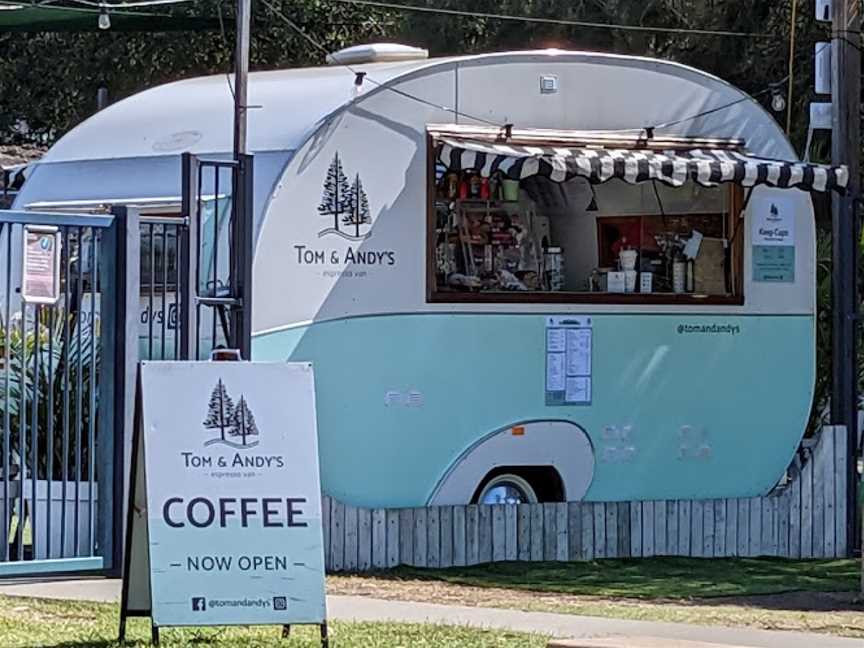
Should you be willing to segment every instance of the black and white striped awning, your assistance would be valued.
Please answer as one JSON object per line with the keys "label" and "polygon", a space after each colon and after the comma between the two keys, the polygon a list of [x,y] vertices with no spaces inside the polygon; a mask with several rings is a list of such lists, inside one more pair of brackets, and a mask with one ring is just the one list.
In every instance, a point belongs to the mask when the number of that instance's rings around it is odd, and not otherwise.
{"label": "black and white striped awning", "polygon": [[632,184],[655,180],[677,188],[690,181],[709,187],[728,182],[747,187],[760,185],[820,192],[832,191],[843,192],[848,182],[848,168],[761,158],[730,148],[698,148],[682,150],[656,150],[637,148],[628,149],[573,146],[550,146],[511,144],[448,137],[438,139],[438,160],[446,169],[454,171],[471,170],[487,177],[499,171],[511,179],[520,180],[534,176],[545,177],[558,183],[577,177],[582,177],[593,183],[603,183],[612,179],[620,179]]}
{"label": "black and white striped awning", "polygon": [[24,182],[32,169],[32,165],[22,164],[19,164],[6,167],[0,167],[0,190],[11,191],[17,191],[23,186]]}

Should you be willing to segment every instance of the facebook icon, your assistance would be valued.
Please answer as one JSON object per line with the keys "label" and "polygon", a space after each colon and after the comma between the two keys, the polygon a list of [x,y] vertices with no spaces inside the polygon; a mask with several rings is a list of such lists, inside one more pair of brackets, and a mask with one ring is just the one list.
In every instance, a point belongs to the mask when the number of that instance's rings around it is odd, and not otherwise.
{"label": "facebook icon", "polygon": [[206,611],[206,599],[203,597],[194,597],[191,599],[192,603],[192,610],[201,612]]}

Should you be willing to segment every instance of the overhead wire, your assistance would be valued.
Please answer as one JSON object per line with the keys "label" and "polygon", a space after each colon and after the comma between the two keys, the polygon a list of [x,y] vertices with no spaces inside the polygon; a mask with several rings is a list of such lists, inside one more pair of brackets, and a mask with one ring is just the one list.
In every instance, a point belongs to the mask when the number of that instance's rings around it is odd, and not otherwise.
{"label": "overhead wire", "polygon": [[[489,125],[502,128],[508,124],[496,122],[469,114],[447,106],[417,96],[395,87],[377,81],[366,73],[356,69],[349,64],[339,61],[337,56],[335,60],[337,64],[349,70],[358,78],[366,81],[382,89],[437,109],[445,111]],[[328,55],[330,54],[329,50],[307,33],[298,25],[284,14],[281,10],[268,0],[261,0],[272,12],[315,48]]]}
{"label": "overhead wire", "polygon": [[[229,44],[223,18],[221,7],[221,2],[217,2],[216,4],[222,40],[226,48],[228,48]],[[236,101],[236,97],[230,75],[230,71],[226,71],[225,74],[227,83],[232,99]]]}
{"label": "overhead wire", "polygon": [[713,108],[702,111],[698,113],[667,122],[645,127],[645,130],[652,130],[663,129],[671,127],[725,110],[738,104],[758,98],[772,92],[774,85],[781,85],[787,81],[788,76],[775,84],[756,93],[746,95],[737,99]]}
{"label": "overhead wire", "polygon": [[[776,88],[788,82],[791,87],[791,80],[794,71],[790,68],[789,72],[785,77],[778,81],[771,84],[766,88],[757,92],[745,96],[738,99],[716,107],[702,111],[693,115],[668,122],[654,125],[648,128],[655,129],[661,129],[673,126],[721,111],[743,102],[761,97],[767,94],[776,92]],[[811,60],[814,60],[828,45],[826,44],[814,54]]]}
{"label": "overhead wire", "polygon": [[[458,111],[457,109],[437,104],[394,87],[386,85],[376,81],[365,73],[360,72],[350,65],[345,63],[339,63],[337,58],[337,63],[346,68],[354,74],[363,74],[363,78],[374,85],[381,87],[394,93],[430,106],[489,125],[502,128],[507,127],[505,123],[495,122]],[[728,108],[737,104],[765,94],[771,91],[770,87],[754,95],[749,95],[729,103],[686,117],[673,121],[652,126],[623,129],[617,129],[623,132],[629,132],[640,133],[656,129],[666,128],[699,118]],[[269,0],[261,0],[271,11],[314,47],[326,54],[330,54],[329,50],[308,34],[298,25],[284,14]],[[340,3],[346,0],[333,0]],[[783,79],[780,83],[784,83],[787,79]]]}
{"label": "overhead wire", "polygon": [[513,15],[488,12],[471,11],[438,7],[423,7],[379,0],[331,0],[339,3],[390,9],[402,11],[489,19],[503,21],[513,21],[533,23],[628,31],[660,33],[669,33],[749,38],[777,38],[772,34],[703,29],[660,27],[563,19]]}
{"label": "overhead wire", "polygon": [[[70,6],[66,4],[61,4],[59,0],[42,0],[38,2],[18,2],[11,0],[0,0],[0,6],[7,7],[11,9],[29,9],[54,8],[66,11],[89,12],[96,12],[104,8],[118,11],[130,8],[172,4],[179,2],[187,2],[191,0],[156,0],[144,2],[111,4],[104,2],[92,2],[88,0],[68,0],[71,4],[80,6]],[[136,15],[136,12],[123,12],[127,15]],[[139,14],[143,15],[155,15],[165,16],[169,14]]]}
{"label": "overhead wire", "polygon": [[[511,21],[661,33],[693,34],[735,37],[768,38],[774,35],[746,32],[681,28],[667,28],[524,16],[407,5],[377,0],[331,0],[339,3],[407,11]],[[790,43],[789,73],[781,80],[760,91],[716,107],[674,120],[640,128],[622,129],[629,132],[649,132],[674,126],[722,111],[749,100],[758,98],[774,91],[776,87],[788,82],[787,115],[787,133],[791,126],[792,80],[794,76],[794,10],[798,0],[793,0],[793,22]],[[504,127],[508,125],[462,112],[457,109],[431,101],[378,81],[348,64],[337,61],[339,64],[374,85],[414,101],[495,127]],[[142,0],[134,2],[109,3],[90,0],[67,0],[76,4],[99,8],[117,9],[189,3],[195,0]],[[308,34],[269,0],[261,0],[272,12],[315,48],[327,54],[329,50]],[[844,36],[839,36],[840,32],[855,33],[849,30],[836,30],[832,35],[832,40],[841,40],[861,51],[861,45]],[[223,42],[228,43],[220,4],[216,3]],[[229,73],[226,72],[226,81],[233,98],[234,92]],[[55,4],[58,0],[44,0],[34,5]],[[3,5],[8,3],[0,0]]]}
{"label": "overhead wire", "polygon": [[[776,87],[792,81],[792,70],[784,78],[757,92],[743,96],[727,103],[667,122],[635,128],[617,129],[622,132],[653,133],[653,131],[672,127],[726,110],[736,105],[759,98],[775,91]],[[422,98],[400,89],[377,81],[365,72],[356,69],[352,65],[340,62],[337,57],[336,63],[352,72],[355,76],[383,89],[416,102],[488,125],[503,128],[511,124],[497,122],[462,112],[457,109]],[[269,0],[261,0],[273,13],[316,49],[329,56],[330,51],[310,35],[294,21],[289,18],[274,4]],[[408,6],[374,0],[330,0],[346,4],[368,5],[385,8],[393,4],[391,8],[403,8]],[[701,32],[729,35],[746,35],[741,32],[720,32],[712,30],[697,30]],[[477,17],[478,13],[447,10],[447,14],[466,15]],[[532,21],[530,18],[506,16],[507,19]],[[832,35],[834,39],[843,40],[854,46],[850,40]],[[596,25],[611,27],[603,22]],[[542,22],[548,22],[555,19],[542,19]],[[495,14],[489,17],[506,17]],[[565,21],[569,24],[579,21]]]}
{"label": "overhead wire", "polygon": [[[70,2],[81,5],[100,8],[115,9],[119,9],[154,6],[182,4],[196,1],[194,0],[144,0],[129,2],[122,2],[114,3],[89,0],[67,0]],[[57,4],[56,0],[55,1],[39,2],[35,5]]]}

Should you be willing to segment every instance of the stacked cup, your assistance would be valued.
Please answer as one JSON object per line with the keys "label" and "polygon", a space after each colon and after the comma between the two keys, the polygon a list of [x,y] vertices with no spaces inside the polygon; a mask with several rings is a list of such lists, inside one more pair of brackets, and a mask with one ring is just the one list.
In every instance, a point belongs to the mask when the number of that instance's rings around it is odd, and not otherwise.
{"label": "stacked cup", "polygon": [[636,268],[637,250],[626,249],[619,252],[619,262],[624,273],[625,283],[625,292],[635,292],[636,282],[638,274]]}

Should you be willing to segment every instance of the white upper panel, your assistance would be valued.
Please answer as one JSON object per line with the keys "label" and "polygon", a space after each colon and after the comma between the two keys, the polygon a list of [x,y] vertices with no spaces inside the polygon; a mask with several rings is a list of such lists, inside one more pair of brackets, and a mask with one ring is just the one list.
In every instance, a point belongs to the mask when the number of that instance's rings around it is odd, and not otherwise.
{"label": "white upper panel", "polygon": [[[365,65],[316,67],[251,73],[249,81],[249,148],[252,152],[296,150],[324,118],[357,97],[354,70],[366,72],[361,94],[377,93],[380,88],[436,68],[459,69],[458,82],[466,91],[456,98],[460,112],[498,123],[525,115],[514,107],[511,91],[520,86],[535,88],[538,62],[553,76],[579,62],[603,65],[603,75],[582,76],[576,95],[563,77],[560,93],[540,96],[532,92],[524,98],[538,103],[535,108],[536,123],[518,124],[525,127],[584,128],[587,123],[598,129],[641,126],[672,120],[733,101],[744,100],[739,106],[710,115],[703,120],[689,120],[663,131],[665,135],[705,133],[730,136],[741,131],[740,116],[748,115],[745,137],[752,150],[760,155],[795,158],[784,138],[777,139],[770,115],[763,114],[764,124],[754,124],[754,104],[741,91],[715,77],[689,67],[665,61],[595,53],[543,50]],[[86,120],[59,140],[44,157],[42,163],[175,155],[185,151],[203,155],[232,151],[233,100],[229,84],[234,78],[223,74],[184,80],[158,86],[119,101]],[[574,111],[578,95],[588,95],[596,99]],[[421,95],[434,104],[444,106],[439,97]],[[506,76],[500,75],[504,68],[492,66],[507,62]],[[663,102],[641,100],[663,96]]]}
{"label": "white upper panel", "polygon": [[[233,77],[225,74],[184,80],[155,87],[117,102],[83,122],[58,141],[43,158],[43,163],[83,160],[129,158],[171,155],[187,151],[198,154],[229,152],[233,147],[233,99],[229,83],[233,83]],[[248,145],[251,152],[294,150],[321,119],[356,96],[353,72],[342,66],[283,70],[251,73],[249,81]],[[357,68],[367,71],[370,79],[383,83],[405,70],[425,62],[368,65]]]}

